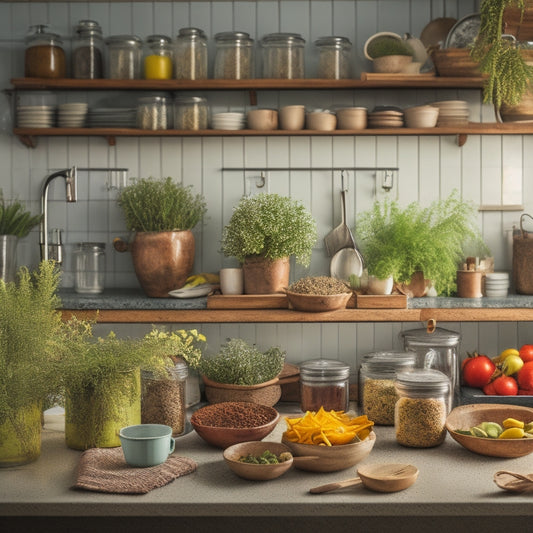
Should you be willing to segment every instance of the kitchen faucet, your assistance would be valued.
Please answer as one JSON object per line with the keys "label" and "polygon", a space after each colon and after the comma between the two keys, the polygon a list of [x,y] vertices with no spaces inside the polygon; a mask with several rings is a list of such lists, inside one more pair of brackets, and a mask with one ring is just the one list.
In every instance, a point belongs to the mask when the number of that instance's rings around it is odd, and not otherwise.
{"label": "kitchen faucet", "polygon": [[41,211],[42,217],[40,225],[40,244],[41,260],[45,260],[52,259],[61,264],[63,260],[62,244],[61,239],[61,231],[58,229],[53,242],[49,244],[48,225],[48,189],[51,182],[58,177],[64,177],[66,186],[66,202],[72,203],[77,201],[76,191],[77,175],[77,170],[75,165],[69,169],[64,169],[56,172],[46,177],[43,183],[41,193]]}

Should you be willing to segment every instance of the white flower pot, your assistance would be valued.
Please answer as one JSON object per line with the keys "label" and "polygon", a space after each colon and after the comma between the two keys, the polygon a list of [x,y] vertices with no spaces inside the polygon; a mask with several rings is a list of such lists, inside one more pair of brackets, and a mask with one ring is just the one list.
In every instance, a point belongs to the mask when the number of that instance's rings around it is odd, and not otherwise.
{"label": "white flower pot", "polygon": [[380,279],[370,275],[368,278],[367,293],[374,295],[386,295],[391,294],[393,287],[393,277],[391,276],[385,279]]}

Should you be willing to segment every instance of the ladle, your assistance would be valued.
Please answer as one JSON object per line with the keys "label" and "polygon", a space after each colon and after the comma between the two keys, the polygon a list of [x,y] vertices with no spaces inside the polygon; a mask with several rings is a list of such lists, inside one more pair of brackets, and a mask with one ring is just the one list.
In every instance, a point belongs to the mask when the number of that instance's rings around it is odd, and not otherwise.
{"label": "ladle", "polygon": [[328,492],[357,485],[362,484],[367,488],[379,492],[394,492],[403,490],[409,487],[416,481],[419,471],[415,466],[408,464],[370,464],[358,467],[358,477],[311,488],[310,492],[314,494]]}
{"label": "ladle", "polygon": [[494,482],[501,488],[509,491],[522,493],[533,492],[533,474],[524,475],[508,471],[499,471],[494,474]]}

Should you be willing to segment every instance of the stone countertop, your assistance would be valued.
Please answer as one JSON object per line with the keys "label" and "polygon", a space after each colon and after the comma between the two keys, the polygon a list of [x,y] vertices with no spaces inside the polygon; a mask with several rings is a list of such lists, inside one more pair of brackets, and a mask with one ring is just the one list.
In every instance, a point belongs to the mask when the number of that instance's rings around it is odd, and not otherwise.
{"label": "stone countertop", "polygon": [[[253,531],[321,531],[323,527],[372,531],[464,531],[466,526],[482,532],[509,530],[519,532],[527,530],[533,516],[532,496],[507,493],[493,483],[493,474],[501,469],[527,474],[533,471],[531,456],[512,459],[501,459],[476,455],[464,449],[448,436],[441,446],[428,449],[406,448],[396,444],[393,427],[376,427],[376,445],[363,463],[406,462],[419,467],[420,474],[415,484],[405,491],[388,494],[372,492],[361,486],[330,493],[313,495],[308,492],[310,487],[357,476],[355,467],[332,473],[314,473],[292,469],[280,478],[266,482],[254,482],[238,478],[224,463],[221,450],[208,445],[193,431],[177,439],[175,453],[192,458],[198,463],[197,471],[144,495],[112,495],[70,489],[81,452],[67,448],[64,439],[64,415],[46,414],[41,457],[32,464],[0,470],[0,530],[13,531],[22,523],[26,527],[38,518],[42,526],[68,524],[71,531],[112,531],[118,525],[124,526],[114,531],[143,531],[167,525],[166,531],[194,532],[209,531],[232,531],[253,526]],[[294,404],[277,404],[281,414],[302,415]],[[286,424],[283,420],[266,440],[279,441]],[[83,529],[90,524],[98,524],[98,529]],[[99,517],[106,517],[105,522],[98,522]]]}

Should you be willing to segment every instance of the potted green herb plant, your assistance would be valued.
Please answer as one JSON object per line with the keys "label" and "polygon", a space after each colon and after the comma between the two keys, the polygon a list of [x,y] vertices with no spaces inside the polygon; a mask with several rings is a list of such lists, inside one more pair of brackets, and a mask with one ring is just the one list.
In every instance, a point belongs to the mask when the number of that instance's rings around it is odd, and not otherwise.
{"label": "potted green herb plant", "polygon": [[394,37],[386,35],[382,35],[370,41],[366,49],[367,56],[373,61],[373,66],[374,72],[381,73],[395,73],[402,72],[413,60],[414,51],[405,40],[398,39]]}
{"label": "potted green herb plant", "polygon": [[127,229],[136,233],[130,245],[118,237],[114,242],[115,249],[120,252],[131,251],[135,272],[145,294],[150,297],[168,297],[169,291],[183,287],[193,267],[195,252],[195,239],[191,230],[198,224],[206,212],[206,203],[200,194],[194,195],[191,186],[185,186],[174,181],[171,177],[158,180],[150,178],[138,179],[119,193],[118,202],[124,213]]}
{"label": "potted green herb plant", "polygon": [[15,280],[16,268],[16,248],[19,239],[27,236],[31,230],[40,223],[41,215],[31,215],[20,201],[16,200],[6,201],[4,197],[2,189],[0,189],[0,279],[9,282]]}
{"label": "potted green herb plant", "polygon": [[487,253],[488,249],[483,242],[476,224],[474,205],[461,200],[455,190],[447,199],[434,201],[429,207],[421,207],[418,202],[413,202],[405,208],[401,208],[397,202],[390,201],[376,202],[371,210],[363,213],[357,218],[356,232],[369,274],[379,279],[385,279],[391,276],[397,284],[409,284],[414,273],[422,272],[425,279],[430,280],[437,293],[449,295],[456,290],[455,278],[458,266],[468,251],[473,255]]}
{"label": "potted green herb plant", "polygon": [[309,265],[313,247],[317,238],[316,222],[310,213],[301,202],[276,194],[263,193],[255,196],[243,197],[235,208],[230,220],[223,230],[222,241],[222,252],[227,256],[235,257],[243,265],[244,283],[244,293],[249,294],[264,294],[280,292],[288,286],[290,268],[289,257],[294,256],[296,261],[305,266]]}
{"label": "potted green herb plant", "polygon": [[57,293],[59,273],[52,262],[43,262],[36,271],[31,272],[25,267],[19,269],[16,282],[6,283],[0,279],[0,467],[24,464],[39,458],[41,450],[41,418],[43,405],[59,393],[59,356],[63,347],[61,314],[55,309],[60,305]]}

